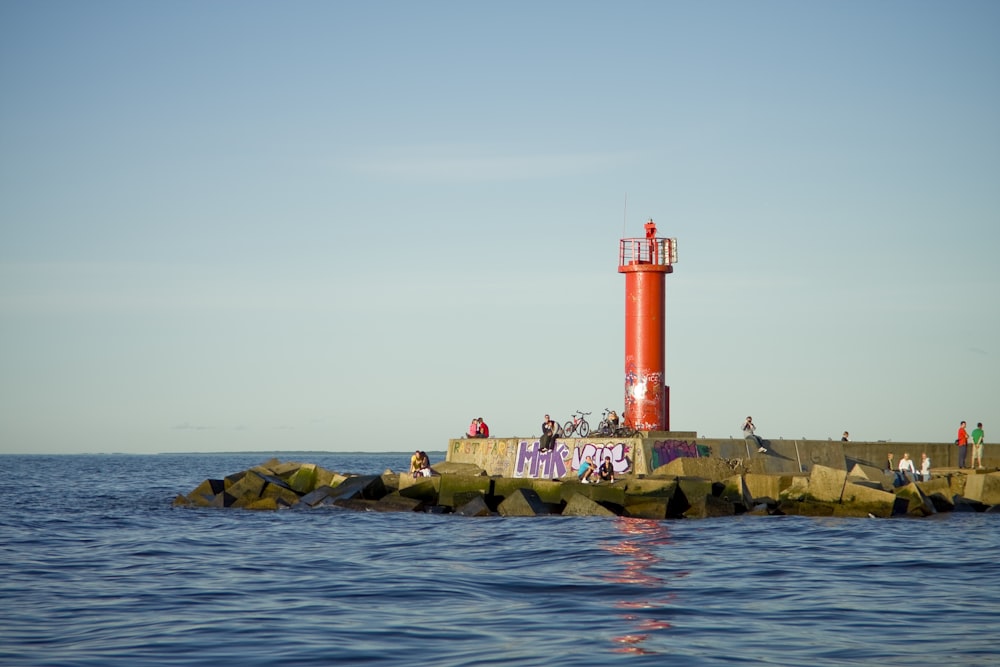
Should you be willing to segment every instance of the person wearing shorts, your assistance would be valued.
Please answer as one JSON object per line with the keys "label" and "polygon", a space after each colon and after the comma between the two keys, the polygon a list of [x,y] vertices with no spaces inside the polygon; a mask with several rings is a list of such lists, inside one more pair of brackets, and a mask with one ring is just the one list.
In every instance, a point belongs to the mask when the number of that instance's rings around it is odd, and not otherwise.
{"label": "person wearing shorts", "polygon": [[983,445],[984,437],[983,424],[980,422],[971,434],[972,444],[972,468],[982,468],[983,466],[982,458],[983,454]]}

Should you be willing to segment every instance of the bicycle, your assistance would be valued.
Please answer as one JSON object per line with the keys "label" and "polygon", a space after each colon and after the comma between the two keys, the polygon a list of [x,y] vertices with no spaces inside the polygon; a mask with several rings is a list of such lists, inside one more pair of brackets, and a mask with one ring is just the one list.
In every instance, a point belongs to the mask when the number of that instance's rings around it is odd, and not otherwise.
{"label": "bicycle", "polygon": [[639,432],[630,426],[627,422],[616,426],[607,418],[611,410],[605,408],[602,419],[597,428],[597,433],[605,437],[633,437]]}
{"label": "bicycle", "polygon": [[606,408],[602,414],[602,418],[597,427],[596,432],[600,435],[606,437],[614,435],[618,425],[609,420],[609,415],[612,411]]}
{"label": "bicycle", "polygon": [[638,430],[634,428],[626,421],[620,426],[614,430],[614,437],[631,437],[635,436],[639,434]]}
{"label": "bicycle", "polygon": [[569,437],[575,432],[579,433],[579,437],[587,437],[590,432],[590,424],[586,421],[585,416],[591,414],[591,412],[576,411],[571,420],[565,422],[563,426],[564,437]]}

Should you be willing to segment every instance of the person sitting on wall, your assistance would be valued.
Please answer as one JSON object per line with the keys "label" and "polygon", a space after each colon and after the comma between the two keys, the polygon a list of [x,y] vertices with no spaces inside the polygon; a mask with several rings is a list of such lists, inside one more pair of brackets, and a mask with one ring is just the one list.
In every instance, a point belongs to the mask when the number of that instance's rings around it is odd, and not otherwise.
{"label": "person sitting on wall", "polygon": [[419,456],[418,469],[414,474],[414,478],[420,476],[427,477],[431,477],[432,473],[428,455],[423,451],[418,451]]}
{"label": "person sitting on wall", "polygon": [[610,456],[606,456],[599,468],[597,472],[598,478],[594,483],[602,482],[614,483],[614,468]]}
{"label": "person sitting on wall", "polygon": [[580,466],[578,470],[578,480],[585,484],[590,484],[589,478],[596,473],[596,468],[592,456],[587,456],[584,461]]}
{"label": "person sitting on wall", "polygon": [[482,417],[477,418],[477,433],[475,437],[482,438],[489,438],[489,427],[484,421]]}
{"label": "person sitting on wall", "polygon": [[609,424],[613,430],[618,429],[620,422],[619,417],[616,411],[612,410],[608,415],[607,419]]}
{"label": "person sitting on wall", "polygon": [[759,453],[766,453],[767,451],[766,447],[764,447],[762,439],[758,436],[755,435],[755,425],[753,424],[752,417],[748,416],[745,421],[744,425],[742,427],[745,439],[757,445]]}
{"label": "person sitting on wall", "polygon": [[842,442],[848,442],[849,440],[849,435],[848,431],[844,431],[842,437]]}
{"label": "person sitting on wall", "polygon": [[539,452],[545,452],[550,451],[554,448],[556,436],[559,428],[555,421],[551,419],[550,415],[546,414],[542,424],[542,434],[539,443]]}
{"label": "person sitting on wall", "polygon": [[466,436],[468,438],[474,438],[478,437],[478,431],[479,421],[477,418],[473,418],[468,428]]}
{"label": "person sitting on wall", "polygon": [[904,485],[912,481],[917,481],[916,471],[914,463],[910,458],[908,452],[904,452],[904,453],[898,464],[899,478],[900,485]]}
{"label": "person sitting on wall", "polygon": [[417,449],[411,457],[409,471],[411,475],[415,478],[418,476],[419,471],[421,467],[422,460],[421,451]]}

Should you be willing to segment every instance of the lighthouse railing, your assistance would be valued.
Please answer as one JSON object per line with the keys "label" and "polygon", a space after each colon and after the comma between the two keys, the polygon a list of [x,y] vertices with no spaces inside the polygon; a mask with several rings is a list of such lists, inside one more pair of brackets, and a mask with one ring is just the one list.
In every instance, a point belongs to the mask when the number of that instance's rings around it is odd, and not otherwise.
{"label": "lighthouse railing", "polygon": [[619,266],[646,264],[669,266],[677,261],[676,238],[657,238],[628,238],[620,240],[619,257]]}

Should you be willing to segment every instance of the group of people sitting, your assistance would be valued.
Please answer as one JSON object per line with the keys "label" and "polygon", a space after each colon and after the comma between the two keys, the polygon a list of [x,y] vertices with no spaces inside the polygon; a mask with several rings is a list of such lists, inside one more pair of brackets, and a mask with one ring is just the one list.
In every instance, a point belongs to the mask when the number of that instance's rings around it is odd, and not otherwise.
{"label": "group of people sitting", "polygon": [[905,451],[898,463],[898,467],[894,468],[893,461],[893,453],[889,452],[887,456],[887,470],[894,473],[894,482],[895,486],[902,486],[913,481],[929,481],[931,478],[931,461],[926,453],[922,453],[921,460],[920,471],[917,470],[914,461],[910,459],[909,453]]}
{"label": "group of people sitting", "polygon": [[578,479],[584,484],[597,484],[603,481],[610,483],[615,481],[614,476],[614,468],[610,456],[606,456],[603,463],[599,466],[596,466],[592,456],[587,455],[578,470]]}
{"label": "group of people sitting", "polygon": [[421,476],[430,477],[432,473],[431,470],[429,458],[426,452],[417,449],[411,458],[409,471],[414,479]]}
{"label": "group of people sitting", "polygon": [[481,416],[473,419],[470,424],[467,432],[466,437],[471,438],[489,438],[489,428]]}

